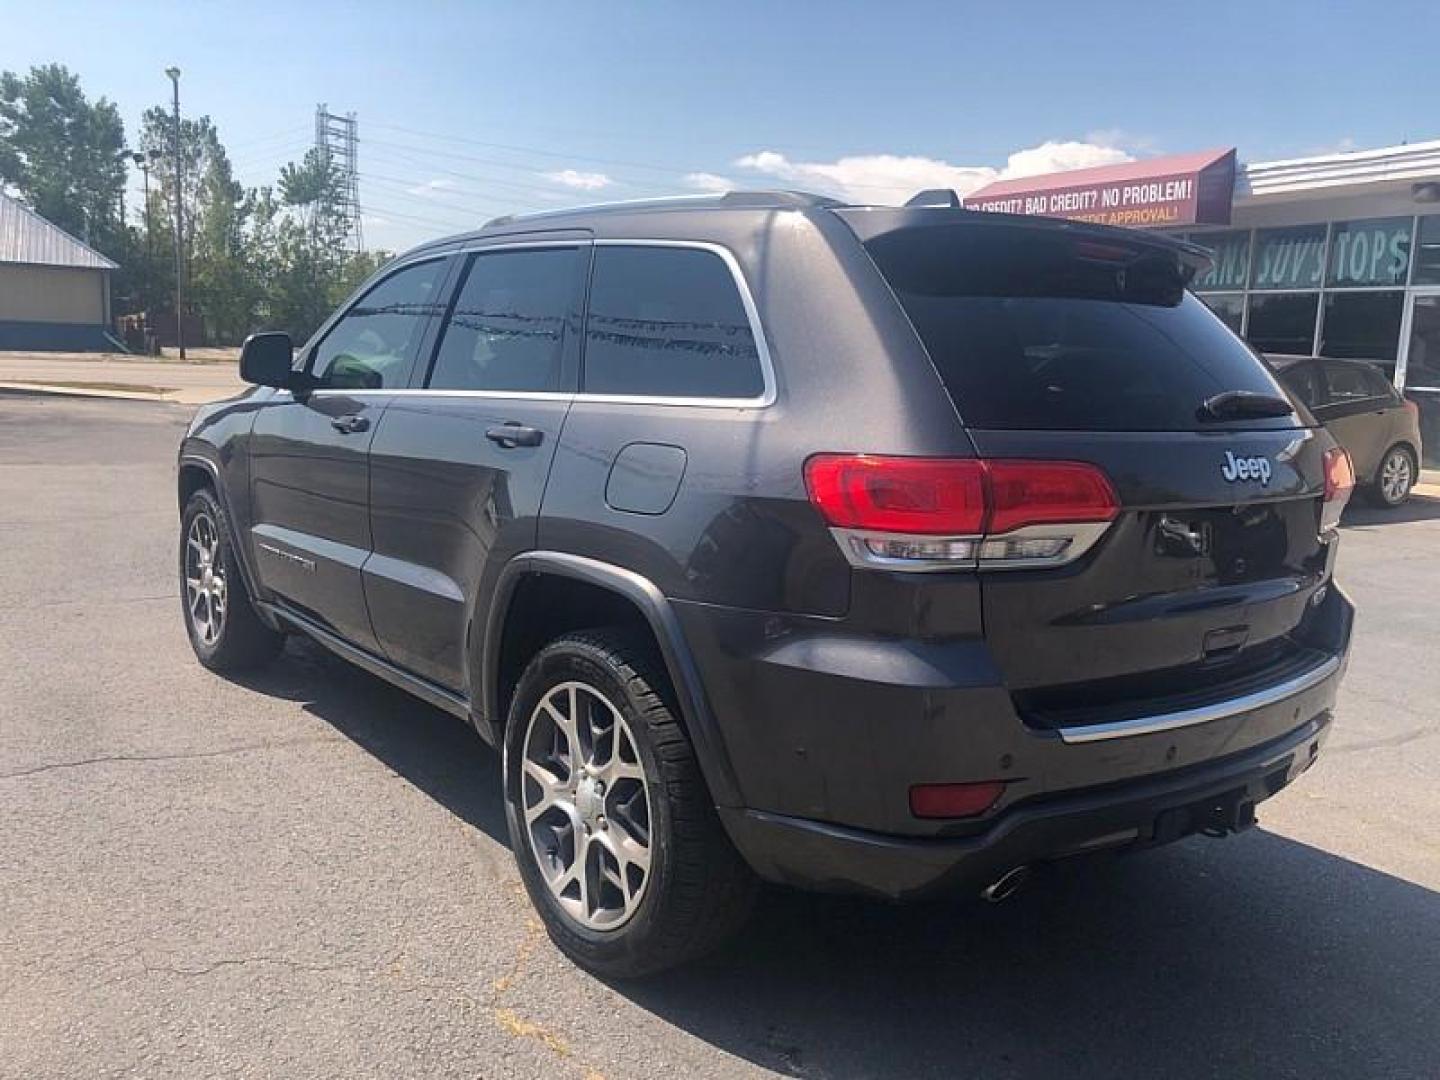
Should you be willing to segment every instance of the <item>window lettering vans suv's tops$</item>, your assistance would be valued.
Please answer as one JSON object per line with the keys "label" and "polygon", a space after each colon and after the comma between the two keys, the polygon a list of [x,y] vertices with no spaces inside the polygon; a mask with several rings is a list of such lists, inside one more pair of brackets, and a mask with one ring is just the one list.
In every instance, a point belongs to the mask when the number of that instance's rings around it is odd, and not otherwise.
{"label": "window lettering vans suv's tops$", "polygon": [[1353,482],[1348,459],[1310,418],[1296,414],[1264,365],[1184,288],[1206,254],[1160,237],[1074,223],[930,207],[868,208],[790,193],[740,193],[513,218],[414,250],[384,268],[297,352],[282,334],[252,337],[241,360],[254,392],[198,412],[179,453],[185,619],[200,661],[223,670],[273,657],[282,632],[299,632],[470,723],[502,752],[511,837],[523,880],[557,943],[582,964],[617,975],[657,970],[711,947],[743,919],[756,879],[895,898],[1014,882],[1016,868],[1067,855],[1244,828],[1256,805],[1311,765],[1326,734],[1348,646],[1353,609],[1332,581],[1338,517]]}

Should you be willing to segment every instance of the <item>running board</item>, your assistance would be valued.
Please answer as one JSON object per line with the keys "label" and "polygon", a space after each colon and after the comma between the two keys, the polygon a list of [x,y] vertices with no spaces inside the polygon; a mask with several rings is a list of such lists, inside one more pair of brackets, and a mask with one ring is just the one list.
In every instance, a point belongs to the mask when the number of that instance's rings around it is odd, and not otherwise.
{"label": "running board", "polygon": [[[279,604],[262,602],[256,605],[280,622],[292,626],[343,659],[435,706],[471,723],[471,715],[468,701],[460,695],[415,676],[397,667],[390,662],[352,644],[308,617]],[[484,725],[478,728],[484,733]]]}

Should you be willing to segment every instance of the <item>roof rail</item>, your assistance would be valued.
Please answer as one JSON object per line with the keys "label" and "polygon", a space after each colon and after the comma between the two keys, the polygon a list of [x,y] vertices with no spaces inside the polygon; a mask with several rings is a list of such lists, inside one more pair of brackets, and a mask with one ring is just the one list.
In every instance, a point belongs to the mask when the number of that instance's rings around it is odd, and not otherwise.
{"label": "roof rail", "polygon": [[738,190],[718,194],[710,193],[689,194],[616,201],[525,213],[503,215],[487,221],[483,228],[498,227],[515,223],[585,213],[616,213],[685,208],[724,208],[795,209],[840,207],[847,204],[833,198],[805,192],[785,190]]}

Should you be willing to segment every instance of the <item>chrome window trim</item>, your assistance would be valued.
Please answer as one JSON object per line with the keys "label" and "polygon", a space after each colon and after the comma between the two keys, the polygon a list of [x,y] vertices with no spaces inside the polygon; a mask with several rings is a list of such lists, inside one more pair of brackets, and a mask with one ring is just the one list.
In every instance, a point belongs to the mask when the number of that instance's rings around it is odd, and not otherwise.
{"label": "chrome window trim", "polygon": [[472,244],[445,254],[461,256],[507,250],[588,246],[603,247],[656,247],[701,250],[719,256],[729,270],[738,292],[754,339],[762,373],[763,390],[759,396],[747,398],[682,397],[658,395],[623,395],[570,392],[455,390],[414,387],[372,390],[316,389],[313,394],[343,394],[353,397],[446,397],[532,401],[567,401],[582,403],[708,408],[755,409],[771,406],[778,398],[773,362],[754,298],[738,261],[729,249],[718,243],[697,240],[552,238],[543,240]]}
{"label": "chrome window trim", "polygon": [[754,297],[739,262],[729,248],[711,241],[638,238],[603,238],[592,241],[595,247],[649,247],[699,250],[718,256],[727,267],[738,292],[755,344],[762,375],[762,391],[760,395],[748,398],[597,394],[580,391],[575,398],[576,402],[710,408],[755,409],[769,407],[777,398],[777,387],[772,358]]}
{"label": "chrome window trim", "polygon": [[1341,657],[1332,656],[1311,670],[1262,690],[1210,705],[1134,719],[1092,725],[1058,728],[1057,733],[1062,741],[1070,745],[1157,733],[1219,720],[1276,704],[1314,688],[1337,672],[1341,664]]}

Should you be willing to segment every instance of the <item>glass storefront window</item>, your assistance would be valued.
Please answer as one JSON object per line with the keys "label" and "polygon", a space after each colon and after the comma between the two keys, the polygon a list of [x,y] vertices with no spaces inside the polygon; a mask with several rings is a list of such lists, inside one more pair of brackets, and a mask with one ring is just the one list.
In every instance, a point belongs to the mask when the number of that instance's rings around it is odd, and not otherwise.
{"label": "glass storefront window", "polygon": [[1360,286],[1405,285],[1409,265],[1412,225],[1412,218],[1404,217],[1338,222],[1333,227],[1326,284],[1332,286]]}
{"label": "glass storefront window", "polygon": [[1189,238],[1191,242],[1210,249],[1214,254],[1214,263],[1211,269],[1191,283],[1196,292],[1219,290],[1243,289],[1247,283],[1250,247],[1250,234],[1247,230],[1194,235]]}
{"label": "glass storefront window", "polygon": [[1319,301],[1319,293],[1280,293],[1276,294],[1254,294],[1250,296],[1247,338],[1260,352],[1292,355],[1312,355],[1315,325]]}
{"label": "glass storefront window", "polygon": [[1199,296],[1201,300],[1231,329],[1238,335],[1241,331],[1245,298],[1243,293],[1218,294],[1210,293]]}
{"label": "glass storefront window", "polygon": [[1253,289],[1290,289],[1319,287],[1323,276],[1326,227],[1322,225],[1257,230]]}
{"label": "glass storefront window", "polygon": [[1322,327],[1321,354],[1328,357],[1365,359],[1375,363],[1393,377],[1398,348],[1405,293],[1399,290],[1382,292],[1339,292],[1326,294]]}
{"label": "glass storefront window", "polygon": [[1420,217],[1416,258],[1413,279],[1413,284],[1440,284],[1440,215]]}
{"label": "glass storefront window", "polygon": [[1440,392],[1440,296],[1421,295],[1415,297],[1406,374],[1406,388]]}

